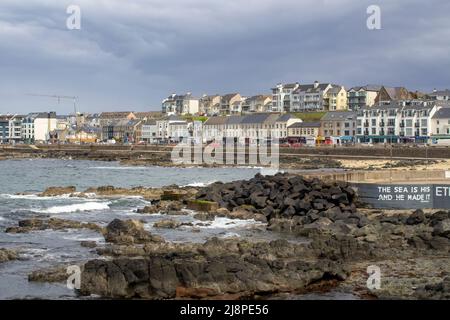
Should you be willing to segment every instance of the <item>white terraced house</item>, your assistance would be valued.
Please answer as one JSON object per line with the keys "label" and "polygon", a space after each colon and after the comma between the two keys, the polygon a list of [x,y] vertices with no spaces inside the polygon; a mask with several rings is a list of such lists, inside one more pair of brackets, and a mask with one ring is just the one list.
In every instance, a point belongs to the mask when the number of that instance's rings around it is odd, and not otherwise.
{"label": "white terraced house", "polygon": [[256,113],[251,115],[239,116],[217,117],[210,117],[203,125],[203,138],[204,142],[211,141],[218,138],[233,138],[242,143],[255,143],[263,136],[275,138],[283,141],[287,139],[288,135],[288,127],[293,124],[302,121],[301,119],[297,118],[290,114],[266,113]]}
{"label": "white terraced house", "polygon": [[392,102],[388,104],[381,104],[359,110],[357,114],[357,141],[363,143],[412,143],[426,143],[430,142],[430,138],[433,131],[433,122],[431,121],[436,112],[442,108],[450,106],[432,101],[425,102],[409,101],[401,101],[399,102]]}

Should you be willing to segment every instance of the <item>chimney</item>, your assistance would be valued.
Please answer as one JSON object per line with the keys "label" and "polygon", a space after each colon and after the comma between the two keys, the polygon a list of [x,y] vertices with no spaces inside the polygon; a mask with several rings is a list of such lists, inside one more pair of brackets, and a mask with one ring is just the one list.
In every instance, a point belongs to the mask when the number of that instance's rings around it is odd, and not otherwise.
{"label": "chimney", "polygon": [[314,83],[314,89],[317,89],[319,85],[319,83],[320,82],[316,81]]}
{"label": "chimney", "polygon": [[437,89],[435,87],[433,90],[433,93],[436,93],[437,91]]}

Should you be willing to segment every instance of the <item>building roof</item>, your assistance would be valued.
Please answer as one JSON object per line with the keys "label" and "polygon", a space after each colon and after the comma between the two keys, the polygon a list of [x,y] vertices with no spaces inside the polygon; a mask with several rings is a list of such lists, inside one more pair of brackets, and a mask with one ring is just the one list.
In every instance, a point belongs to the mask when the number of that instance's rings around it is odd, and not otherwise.
{"label": "building roof", "polygon": [[433,115],[432,119],[450,119],[450,107],[445,107],[440,109]]}
{"label": "building roof", "polygon": [[240,94],[238,93],[230,93],[232,94],[227,94],[221,97],[222,101],[228,102],[233,98],[238,95]]}
{"label": "building roof", "polygon": [[227,124],[239,124],[243,121],[244,117],[235,115],[230,116],[226,117],[227,118],[226,121]]}
{"label": "building roof", "polygon": [[340,92],[342,90],[342,86],[334,85],[332,85],[332,86],[329,90],[328,92],[331,93],[336,93],[336,94]]}
{"label": "building roof", "polygon": [[154,118],[158,118],[162,117],[162,113],[158,111],[151,111],[147,112],[135,112],[134,114],[136,118],[141,119],[147,118],[148,119]]}
{"label": "building roof", "polygon": [[446,90],[436,90],[429,94],[429,95],[433,97],[438,96],[450,96],[450,90],[448,89],[444,89]]}
{"label": "building roof", "polygon": [[241,123],[244,124],[258,124],[263,123],[268,120],[268,119],[271,114],[269,113],[253,113],[255,114],[250,114],[242,117],[242,119]]}
{"label": "building roof", "polygon": [[214,117],[207,118],[209,119],[203,124],[206,125],[221,125],[226,124],[227,118],[228,117],[220,116],[214,116]]}
{"label": "building roof", "polygon": [[277,87],[273,88],[272,89],[272,90],[276,90],[279,88],[277,88],[278,86],[282,86],[284,88],[289,89],[293,89],[297,87],[298,85],[299,87],[299,83],[298,82],[296,83],[278,84]]}
{"label": "building roof", "polygon": [[321,125],[321,123],[319,122],[297,122],[288,127],[289,128],[319,128]]}
{"label": "building roof", "polygon": [[156,120],[154,119],[148,119],[150,120],[146,120],[143,124],[144,125],[156,125]]}
{"label": "building roof", "polygon": [[197,98],[193,97],[191,93],[189,91],[188,93],[179,95],[174,93],[170,95],[170,96],[163,100],[163,102],[166,102],[180,100],[197,100]]}
{"label": "building roof", "polygon": [[289,113],[284,113],[286,114],[281,114],[277,120],[277,122],[285,122],[291,119],[299,119],[293,115]]}
{"label": "building roof", "polygon": [[237,115],[227,116],[220,116],[210,117],[203,125],[212,125],[235,124],[274,124],[278,122],[286,122],[289,120],[294,118],[297,119],[294,115],[290,114],[268,113],[254,113],[242,116]]}
{"label": "building roof", "polygon": [[333,85],[329,83],[316,83],[312,84],[300,85],[299,86],[294,92],[295,93],[305,92],[308,93],[318,93],[325,90],[328,86],[339,86],[337,85]]}
{"label": "building roof", "polygon": [[46,118],[56,119],[56,112],[41,112],[43,113],[38,113],[36,117],[34,118],[43,118],[48,119]]}
{"label": "building roof", "polygon": [[348,111],[335,111],[331,112],[327,112],[321,119],[323,121],[331,121],[335,120],[337,121],[348,120],[356,118],[357,113],[356,112]]}
{"label": "building roof", "polygon": [[173,114],[165,118],[164,119],[164,120],[173,121],[186,121],[178,115],[174,114]]}
{"label": "building roof", "polygon": [[134,114],[130,111],[122,111],[120,112],[102,112],[99,117],[102,119],[116,119],[127,118],[130,114]]}
{"label": "building roof", "polygon": [[371,84],[373,85],[360,86],[354,87],[349,90],[350,91],[359,91],[363,90],[366,91],[379,92],[381,90],[382,86],[380,85],[375,85]]}

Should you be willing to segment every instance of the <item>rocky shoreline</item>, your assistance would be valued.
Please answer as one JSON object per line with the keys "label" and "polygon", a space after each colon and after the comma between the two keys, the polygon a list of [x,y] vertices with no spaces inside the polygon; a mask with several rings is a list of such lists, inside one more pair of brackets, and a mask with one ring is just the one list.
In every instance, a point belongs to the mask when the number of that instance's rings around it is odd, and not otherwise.
{"label": "rocky shoreline", "polygon": [[[215,183],[206,187],[122,188],[106,187],[92,188],[78,193],[74,187],[48,188],[39,196],[52,196],[67,195],[81,197],[104,197],[139,196],[149,200],[152,204],[146,207],[137,208],[136,212],[143,215],[165,214],[169,217],[159,222],[154,228],[178,228],[183,225],[172,218],[195,210],[194,219],[207,222],[219,217],[244,220],[253,219],[267,224],[267,233],[283,236],[288,234],[304,241],[296,243],[282,239],[270,241],[257,241],[250,238],[210,239],[204,243],[172,243],[145,230],[141,221],[115,219],[106,226],[54,218],[24,220],[9,228],[6,232],[29,232],[48,229],[85,228],[99,232],[107,242],[104,246],[93,242],[79,244],[96,251],[100,258],[82,263],[82,286],[79,294],[83,296],[96,295],[109,298],[175,299],[181,298],[202,299],[244,299],[251,298],[266,299],[277,294],[301,294],[320,289],[325,291],[334,288],[361,298],[399,299],[448,299],[450,294],[449,286],[450,268],[450,211],[383,211],[364,208],[359,204],[356,192],[346,183],[333,183],[291,174],[279,174],[274,176],[256,175],[252,180],[227,183]],[[64,268],[53,270],[38,270],[29,277],[29,281],[62,281]],[[381,268],[381,288],[377,290],[367,288],[367,268],[370,264]]]}
{"label": "rocky shoreline", "polygon": [[[113,152],[86,147],[79,150],[50,149],[46,150],[37,149],[21,150],[21,152],[10,150],[0,150],[0,160],[43,159],[82,160],[113,162],[118,162],[122,165],[127,166],[147,166],[170,167],[203,167],[208,168],[231,167],[240,167],[237,165],[202,164],[196,165],[189,165],[176,163],[171,160],[171,151],[166,149],[143,152],[135,151],[131,148],[118,150],[121,152]],[[434,166],[440,167],[449,163],[441,160],[413,160],[406,158],[403,160],[396,160],[391,162],[387,160],[369,160],[365,161],[357,160],[338,160],[327,156],[327,151],[322,158],[319,154],[312,158],[307,156],[286,154],[291,150],[281,150],[279,162],[280,168],[284,170],[319,170],[324,169],[351,170],[356,168],[359,170],[382,170],[386,169],[407,170],[412,170],[418,166],[430,168]]]}

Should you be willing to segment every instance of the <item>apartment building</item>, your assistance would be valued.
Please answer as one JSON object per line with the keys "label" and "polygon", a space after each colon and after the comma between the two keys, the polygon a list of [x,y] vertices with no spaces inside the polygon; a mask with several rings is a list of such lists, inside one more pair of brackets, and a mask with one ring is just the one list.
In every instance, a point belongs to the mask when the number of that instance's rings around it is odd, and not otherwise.
{"label": "apartment building", "polygon": [[189,91],[187,94],[181,95],[173,94],[168,97],[162,101],[162,113],[170,115],[173,114],[180,115],[184,115],[191,114],[191,115],[199,113],[199,99],[193,97]]}
{"label": "apartment building", "polygon": [[0,143],[3,144],[9,143],[13,144],[22,140],[22,120],[25,116],[15,115],[2,115],[0,118]]}
{"label": "apartment building", "polygon": [[297,81],[297,83],[282,84],[278,84],[272,89],[272,112],[289,112],[293,110],[294,94],[294,91],[297,90],[300,85]]}
{"label": "apartment building", "polygon": [[375,85],[365,85],[367,86],[355,87],[351,88],[347,93],[348,105],[348,109],[352,111],[357,111],[363,108],[368,107],[375,105],[375,101],[381,89],[381,86]]}
{"label": "apartment building", "polygon": [[155,119],[150,119],[152,120],[147,120],[143,122],[141,130],[142,134],[142,138],[141,136],[142,141],[149,143],[156,143],[157,141],[157,135],[158,133],[156,121]]}
{"label": "apartment building", "polygon": [[271,112],[272,110],[272,96],[266,95],[257,95],[245,99],[243,102],[242,107],[242,113],[260,113]]}
{"label": "apartment building", "polygon": [[156,122],[156,138],[155,140],[161,143],[164,142],[168,142],[174,133],[172,130],[174,130],[178,128],[177,126],[171,128],[171,125],[177,124],[181,126],[185,126],[187,125],[187,121],[180,117],[176,115],[171,115],[169,116],[161,119],[157,119]]}
{"label": "apartment building", "polygon": [[13,115],[9,120],[9,143],[16,143],[20,141],[23,141],[22,128],[22,123],[25,116],[19,115]]}
{"label": "apartment building", "polygon": [[407,143],[411,142],[420,143],[428,143],[433,130],[432,126],[433,124],[431,120],[435,114],[442,106],[433,102],[403,101],[386,104],[375,105],[374,107],[360,109],[357,114],[357,142],[384,143]]}
{"label": "apartment building", "polygon": [[321,125],[321,136],[325,142],[338,145],[342,144],[353,143],[355,139],[357,126],[357,113],[350,111],[337,111],[333,112],[328,112],[322,117],[320,121]]}
{"label": "apartment building", "polygon": [[220,114],[224,115],[241,114],[242,110],[242,104],[243,100],[242,96],[238,93],[230,93],[232,94],[227,94],[221,97],[220,106]]}
{"label": "apartment building", "polygon": [[200,98],[199,105],[199,113],[203,115],[220,115],[221,97],[220,95],[204,95]]}
{"label": "apartment building", "polygon": [[21,129],[22,133],[22,138],[24,142],[29,144],[34,143],[35,139],[35,129],[34,122],[36,118],[38,115],[38,113],[31,113],[27,115],[22,119]]}
{"label": "apartment building", "polygon": [[8,143],[9,139],[9,121],[11,117],[12,116],[6,115],[2,115],[4,116],[0,116],[0,143],[3,144]]}
{"label": "apartment building", "polygon": [[317,81],[313,84],[299,85],[292,93],[291,111],[299,112],[312,111],[330,111],[343,110],[347,109],[347,93],[344,87],[339,85],[327,83],[320,83]]}

